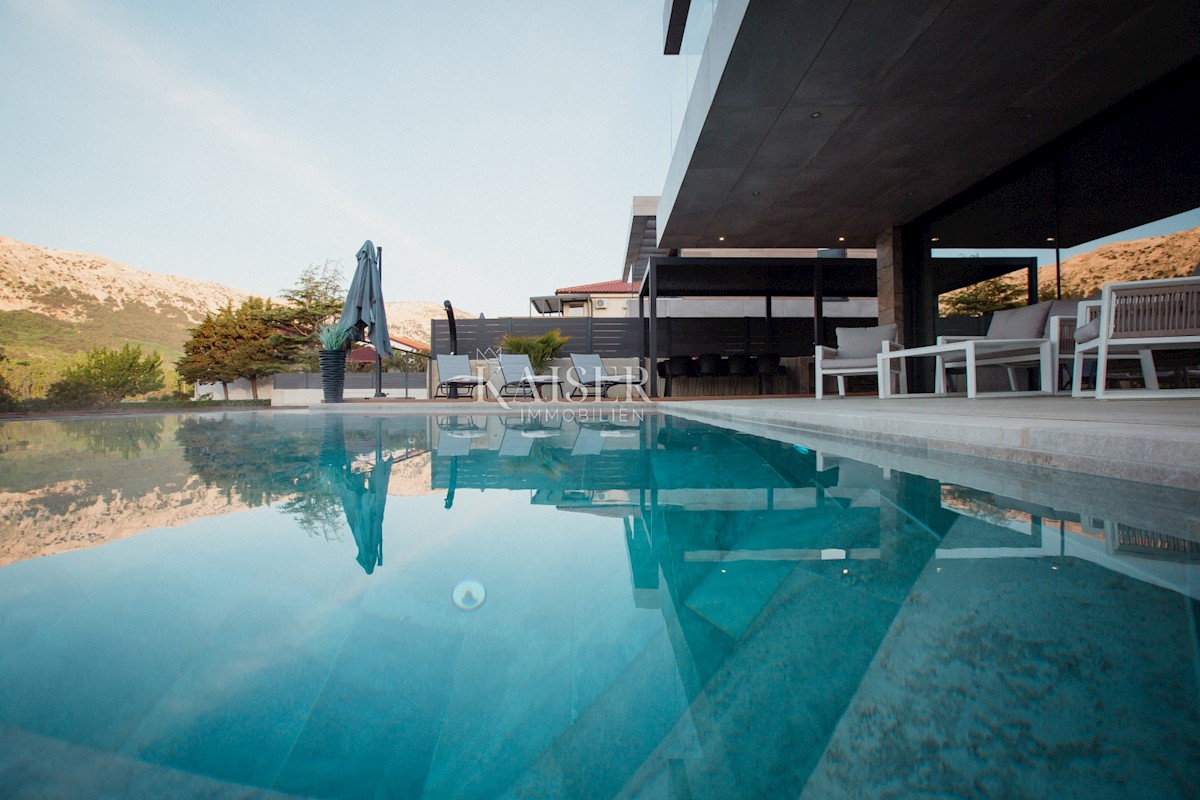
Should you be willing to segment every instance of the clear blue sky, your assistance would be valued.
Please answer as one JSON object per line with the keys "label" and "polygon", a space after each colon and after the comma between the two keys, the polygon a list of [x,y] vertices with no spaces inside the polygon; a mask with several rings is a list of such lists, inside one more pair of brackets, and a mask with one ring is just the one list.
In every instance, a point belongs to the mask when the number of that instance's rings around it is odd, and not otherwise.
{"label": "clear blue sky", "polygon": [[659,194],[670,159],[672,59],[661,55],[662,4],[653,0],[558,0],[405,2],[0,0],[0,233],[28,243],[99,254],[142,269],[208,279],[270,297],[292,284],[304,267],[336,258],[350,275],[358,247],[368,238],[383,246],[385,298],[442,301],[491,316],[528,313],[528,297],[565,286],[620,277],[633,194]]}

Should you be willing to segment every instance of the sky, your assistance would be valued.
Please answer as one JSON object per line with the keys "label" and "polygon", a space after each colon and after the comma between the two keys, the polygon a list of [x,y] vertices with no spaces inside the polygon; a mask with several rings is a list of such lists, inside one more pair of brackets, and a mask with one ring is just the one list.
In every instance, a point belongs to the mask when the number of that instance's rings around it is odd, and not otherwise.
{"label": "sky", "polygon": [[[339,263],[348,284],[358,249],[367,238],[383,248],[383,291],[387,300],[452,301],[458,309],[493,316],[530,314],[528,298],[564,287],[621,278],[633,195],[660,195],[670,160],[673,119],[681,115],[680,57],[662,56],[662,4],[654,0],[444,0],[440,2],[271,0],[0,0],[0,234],[41,246],[98,254],[141,269],[209,280],[263,296],[279,296],[309,266]],[[1199,210],[1116,238],[1155,235],[1200,225]],[[1053,264],[1053,250],[1019,252]]]}
{"label": "sky", "polygon": [[671,83],[677,67],[662,51],[662,4],[651,0],[374,2],[113,0],[0,0],[0,234],[41,246],[98,254],[133,267],[217,282],[263,296],[277,296],[310,266],[339,261],[348,283],[358,249],[368,238],[383,249],[383,287],[386,300],[451,301],[459,308],[492,316],[529,314],[528,298],[566,286],[621,278],[633,195],[658,195],[671,155]]}

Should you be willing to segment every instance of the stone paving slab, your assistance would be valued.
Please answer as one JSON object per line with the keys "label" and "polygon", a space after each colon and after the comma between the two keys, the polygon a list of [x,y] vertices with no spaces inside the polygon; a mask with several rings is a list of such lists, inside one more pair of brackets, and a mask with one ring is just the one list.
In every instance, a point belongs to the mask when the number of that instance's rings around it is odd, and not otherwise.
{"label": "stone paving slab", "polygon": [[669,413],[729,427],[755,426],[864,440],[886,445],[899,445],[1194,490],[1200,489],[1200,400],[1190,399],[1103,401],[1054,397],[999,399],[932,398],[881,400],[865,397],[839,399],[769,398],[750,400],[682,401],[661,405]]}

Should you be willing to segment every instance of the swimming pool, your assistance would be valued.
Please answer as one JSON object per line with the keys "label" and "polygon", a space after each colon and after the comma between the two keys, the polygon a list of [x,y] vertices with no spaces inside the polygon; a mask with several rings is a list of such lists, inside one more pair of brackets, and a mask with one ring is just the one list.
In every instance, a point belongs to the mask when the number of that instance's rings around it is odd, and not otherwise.
{"label": "swimming pool", "polygon": [[20,795],[419,797],[1195,797],[1200,791],[1199,528],[1196,495],[1058,473],[1002,470],[993,462],[934,463],[896,449],[868,461],[853,442],[771,440],[660,415],[382,417],[246,412],[6,423],[0,429],[0,785]]}

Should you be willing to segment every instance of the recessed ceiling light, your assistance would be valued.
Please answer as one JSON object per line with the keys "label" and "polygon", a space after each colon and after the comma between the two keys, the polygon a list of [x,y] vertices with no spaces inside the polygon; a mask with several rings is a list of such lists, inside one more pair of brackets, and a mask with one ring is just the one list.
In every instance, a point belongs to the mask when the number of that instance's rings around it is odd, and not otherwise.
{"label": "recessed ceiling light", "polygon": [[931,237],[931,241],[935,242],[940,241],[940,237],[934,236],[935,237]]}
{"label": "recessed ceiling light", "polygon": [[821,112],[819,111],[815,111],[810,114],[811,118],[816,119],[820,117],[821,116]]}
{"label": "recessed ceiling light", "polygon": [[837,238],[839,242],[843,242],[845,241],[845,237],[843,236]]}
{"label": "recessed ceiling light", "polygon": [[1055,237],[1047,237],[1046,240],[1047,242],[1051,242],[1055,241]]}
{"label": "recessed ceiling light", "polygon": [[725,237],[723,236],[719,236],[718,239],[720,241],[725,241]]}

